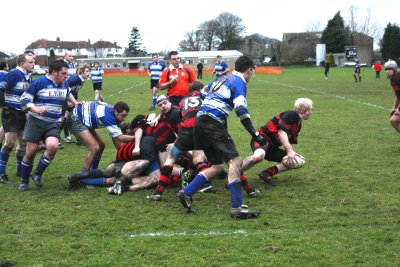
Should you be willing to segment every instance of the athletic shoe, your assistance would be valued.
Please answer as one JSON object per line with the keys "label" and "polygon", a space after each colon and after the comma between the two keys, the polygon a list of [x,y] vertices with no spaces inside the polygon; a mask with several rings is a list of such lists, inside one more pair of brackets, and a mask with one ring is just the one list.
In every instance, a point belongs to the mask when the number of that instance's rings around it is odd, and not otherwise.
{"label": "athletic shoe", "polygon": [[161,199],[161,193],[156,190],[153,191],[155,192],[152,192],[149,196],[148,194],[147,199],[154,201],[160,201]]}
{"label": "athletic shoe", "polygon": [[272,176],[267,173],[263,171],[261,171],[258,175],[260,179],[264,181],[268,184],[273,187],[277,185],[277,183],[273,180]]}
{"label": "athletic shoe", "polygon": [[11,183],[10,182],[8,178],[7,174],[4,174],[0,175],[0,183],[7,184]]}
{"label": "athletic shoe", "polygon": [[40,176],[36,174],[35,173],[32,177],[32,181],[33,180],[36,187],[42,187],[43,185],[43,184],[41,180],[41,176]]}
{"label": "athletic shoe", "polygon": [[256,218],[260,215],[260,211],[254,210],[249,210],[247,205],[242,205],[241,207],[235,208],[231,208],[231,211],[230,211],[232,219],[245,219]]}
{"label": "athletic shoe", "polygon": [[82,144],[78,141],[77,141],[74,143],[78,146],[80,146]]}
{"label": "athletic shoe", "polygon": [[80,188],[84,186],[84,185],[80,183],[77,181],[69,181],[68,179],[67,183],[68,182],[67,188],[69,189],[67,190],[75,190]]}
{"label": "athletic shoe", "polygon": [[21,180],[21,184],[19,186],[19,190],[21,191],[25,191],[29,189],[28,185],[29,181],[27,180]]}
{"label": "athletic shoe", "polygon": [[260,196],[261,194],[261,192],[257,189],[251,188],[248,193],[248,197],[251,198],[256,198]]}
{"label": "athletic shoe", "polygon": [[193,213],[191,205],[192,203],[192,198],[187,196],[183,190],[181,190],[176,194],[176,198],[182,205],[187,212],[188,213]]}
{"label": "athletic shoe", "polygon": [[149,111],[151,111],[155,110],[155,107],[151,106],[149,109]]}
{"label": "athletic shoe", "polygon": [[69,144],[74,143],[76,142],[73,140],[71,140],[73,139],[69,136],[65,138],[64,141],[64,142]]}
{"label": "athletic shoe", "polygon": [[121,181],[116,181],[114,185],[112,187],[108,188],[108,194],[113,195],[122,195],[123,190],[122,189],[122,185]]}
{"label": "athletic shoe", "polygon": [[189,169],[190,170],[187,170],[183,172],[182,171],[181,178],[181,184],[182,188],[183,188],[189,184],[194,178],[196,174],[195,173],[194,171]]}

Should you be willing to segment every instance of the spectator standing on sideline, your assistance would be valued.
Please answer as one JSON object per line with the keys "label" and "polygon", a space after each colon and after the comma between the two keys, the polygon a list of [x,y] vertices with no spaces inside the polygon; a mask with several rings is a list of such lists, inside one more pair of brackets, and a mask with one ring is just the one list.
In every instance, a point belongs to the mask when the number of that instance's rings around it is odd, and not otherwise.
{"label": "spectator standing on sideline", "polygon": [[49,73],[34,80],[27,90],[23,94],[20,101],[23,110],[28,111],[28,116],[23,135],[23,140],[27,141],[27,149],[21,165],[21,182],[19,189],[22,191],[28,190],[29,179],[38,147],[40,141],[44,140],[46,149],[40,158],[39,162],[33,175],[34,184],[38,187],[42,187],[42,181],[41,176],[54,158],[58,149],[61,129],[62,106],[66,99],[72,102],[73,106],[79,104],[70,93],[70,89],[64,86],[64,82],[68,76],[68,64],[63,60],[55,60],[49,64]]}
{"label": "spectator standing on sideline", "polygon": [[[105,147],[105,144],[100,135],[94,130],[96,129],[105,127],[109,132],[112,139],[116,139],[120,142],[127,142],[135,140],[133,136],[123,134],[119,126],[129,114],[129,106],[123,102],[117,102],[114,106],[96,101],[80,104],[74,108],[71,114],[68,118],[68,126],[71,132],[81,144],[85,145],[88,150],[83,162],[82,172],[97,169],[103,152]],[[103,179],[99,180],[90,179],[90,184],[103,184]]]}
{"label": "spectator standing on sideline", "polygon": [[356,58],[355,59],[355,65],[354,72],[353,76],[355,80],[355,82],[361,82],[361,65],[360,61]]}
{"label": "spectator standing on sideline", "polygon": [[156,102],[158,95],[158,88],[159,84],[160,76],[162,72],[166,67],[166,66],[163,62],[159,62],[158,58],[158,54],[153,54],[152,57],[152,62],[148,64],[148,74],[150,77],[150,88],[152,91],[152,102],[151,106],[148,110],[154,110],[155,108]]}
{"label": "spectator standing on sideline", "polygon": [[382,65],[381,65],[380,61],[376,61],[376,62],[373,67],[374,67],[374,68],[376,75],[375,77],[378,78],[380,78],[380,73],[382,69]]}
{"label": "spectator standing on sideline", "polygon": [[91,68],[91,77],[93,85],[93,89],[95,93],[95,101],[103,101],[102,95],[101,95],[103,79],[104,70],[101,68],[99,62],[95,62],[94,65],[95,66]]}
{"label": "spectator standing on sideline", "polygon": [[19,144],[16,152],[17,170],[17,176],[19,176],[21,171],[21,163],[26,151],[26,143],[22,138],[26,121],[26,116],[21,106],[20,98],[32,82],[32,78],[30,74],[34,68],[34,61],[33,57],[27,54],[22,54],[18,56],[17,61],[18,66],[3,77],[0,83],[0,90],[4,97],[4,105],[1,116],[5,135],[5,143],[0,152],[0,182],[5,183],[9,183],[8,177],[6,173],[6,169],[10,155],[17,141]]}
{"label": "spectator standing on sideline", "polygon": [[325,69],[324,71],[325,79],[328,79],[329,78],[329,74],[330,64],[326,59],[325,64]]}
{"label": "spectator standing on sideline", "polygon": [[178,106],[181,99],[189,93],[189,84],[195,80],[195,76],[192,70],[188,67],[181,64],[181,59],[177,51],[173,51],[169,53],[169,58],[171,63],[168,67],[164,69],[161,75],[160,80],[159,86],[160,90],[168,90],[167,94],[170,101],[173,105]]}
{"label": "spectator standing on sideline", "polygon": [[203,170],[198,173],[190,184],[179,191],[176,196],[183,206],[188,212],[192,212],[192,196],[220,171],[224,166],[224,162],[228,164],[228,179],[231,198],[230,211],[232,218],[236,219],[240,218],[244,219],[258,217],[260,212],[256,210],[249,210],[247,206],[242,204],[242,188],[240,180],[240,174],[243,161],[239,155],[235,145],[226,127],[227,119],[233,108],[244,127],[256,141],[262,145],[266,145],[266,139],[255,130],[251,121],[246,99],[247,89],[247,85],[254,71],[255,66],[252,60],[246,56],[240,56],[235,63],[235,70],[232,74],[220,76],[207,86],[209,90],[197,114],[197,118],[194,128],[194,149],[204,151],[209,163],[203,158],[196,157],[202,153],[194,153],[193,163],[198,164],[202,163],[210,167],[204,166]]}
{"label": "spectator standing on sideline", "polygon": [[385,72],[387,77],[390,81],[391,87],[395,94],[392,110],[389,117],[390,117],[390,121],[391,125],[395,128],[396,131],[400,133],[400,113],[399,109],[400,99],[400,74],[398,71],[398,67],[397,63],[393,60],[389,60],[384,64]]}
{"label": "spectator standing on sideline", "polygon": [[202,79],[203,73],[203,69],[204,67],[201,61],[199,61],[199,63],[197,65],[197,79]]}
{"label": "spectator standing on sideline", "polygon": [[230,69],[225,61],[222,60],[222,56],[218,55],[216,59],[216,62],[212,74],[216,74],[216,78],[217,77],[227,74],[230,70]]}
{"label": "spectator standing on sideline", "polygon": [[[297,154],[293,149],[292,144],[296,144],[301,127],[304,120],[308,120],[312,112],[313,101],[307,98],[298,98],[294,104],[294,110],[289,110],[279,113],[257,131],[268,140],[267,144],[263,146],[253,139],[250,144],[253,154],[244,160],[242,170],[243,172],[247,170],[264,159],[270,161],[279,162],[274,166],[263,170],[259,175],[260,179],[272,186],[276,185],[272,178],[275,174],[286,171],[290,168],[285,167],[281,162],[284,156],[288,155],[289,159],[294,158]],[[284,150],[279,148],[283,146]]]}

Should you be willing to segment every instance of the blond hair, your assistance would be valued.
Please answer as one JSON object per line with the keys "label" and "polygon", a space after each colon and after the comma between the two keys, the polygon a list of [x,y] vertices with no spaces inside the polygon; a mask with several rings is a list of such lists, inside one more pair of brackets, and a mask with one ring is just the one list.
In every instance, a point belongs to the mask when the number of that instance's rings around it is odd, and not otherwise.
{"label": "blond hair", "polygon": [[311,99],[307,98],[299,98],[295,100],[294,107],[296,112],[304,112],[310,110],[312,110],[313,102]]}

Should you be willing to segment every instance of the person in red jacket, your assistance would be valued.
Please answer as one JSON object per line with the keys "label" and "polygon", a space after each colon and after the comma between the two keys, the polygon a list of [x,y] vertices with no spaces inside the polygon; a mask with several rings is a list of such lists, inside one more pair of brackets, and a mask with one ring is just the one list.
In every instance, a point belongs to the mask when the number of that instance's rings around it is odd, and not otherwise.
{"label": "person in red jacket", "polygon": [[380,73],[382,69],[382,65],[381,65],[380,61],[376,61],[376,62],[373,67],[374,67],[375,72],[376,74],[376,78],[380,78]]}

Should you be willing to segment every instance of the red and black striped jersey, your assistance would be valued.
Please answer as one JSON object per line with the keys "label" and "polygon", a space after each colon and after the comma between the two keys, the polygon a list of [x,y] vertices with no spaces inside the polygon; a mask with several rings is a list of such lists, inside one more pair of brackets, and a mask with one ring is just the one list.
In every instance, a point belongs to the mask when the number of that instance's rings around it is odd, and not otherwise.
{"label": "red and black striped jersey", "polygon": [[298,113],[292,110],[288,110],[280,113],[275,116],[269,121],[268,121],[266,125],[262,126],[258,131],[266,136],[270,143],[278,147],[282,145],[279,140],[278,135],[278,130],[282,130],[286,132],[289,138],[289,142],[292,144],[297,144],[298,135],[301,129],[301,125],[302,121]]}
{"label": "red and black striped jersey", "polygon": [[119,148],[116,156],[116,160],[123,162],[126,162],[134,160],[135,158],[132,154],[132,152],[135,146],[135,141],[131,141],[124,144]]}
{"label": "red and black striped jersey", "polygon": [[400,72],[396,72],[393,78],[390,79],[390,83],[392,87],[392,89],[399,100],[400,98]]}
{"label": "red and black striped jersey", "polygon": [[176,137],[173,130],[169,125],[165,119],[160,118],[156,127],[151,127],[150,125],[146,125],[142,127],[143,131],[143,135],[152,136],[155,138],[155,141],[157,149],[163,151],[164,149],[163,147],[167,144],[172,143],[175,141]]}
{"label": "red and black striped jersey", "polygon": [[180,125],[181,128],[187,128],[189,129],[194,127],[196,120],[196,116],[199,109],[202,103],[202,101],[200,97],[200,92],[194,92],[184,97],[179,104],[179,110],[181,114],[182,120],[181,124]]}

